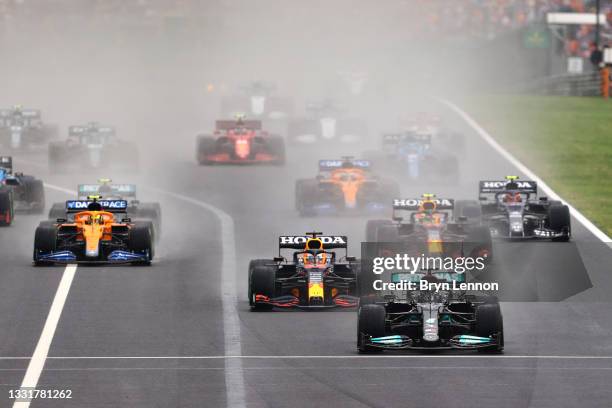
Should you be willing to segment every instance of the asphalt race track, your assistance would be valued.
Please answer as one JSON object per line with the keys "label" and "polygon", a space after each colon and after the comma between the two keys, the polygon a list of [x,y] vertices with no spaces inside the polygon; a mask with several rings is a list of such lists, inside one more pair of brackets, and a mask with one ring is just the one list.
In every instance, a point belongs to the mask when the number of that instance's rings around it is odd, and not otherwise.
{"label": "asphalt race track", "polygon": [[[496,244],[496,277],[501,281],[506,343],[504,355],[464,353],[357,355],[355,311],[310,312],[250,312],[247,300],[247,264],[250,259],[274,256],[279,234],[301,234],[312,229],[349,236],[350,252],[358,256],[367,218],[300,218],[294,209],[294,179],[314,174],[317,159],[329,152],[306,153],[293,149],[285,167],[199,167],[193,160],[171,161],[135,177],[145,199],[159,200],[163,210],[163,229],[155,263],[150,267],[78,266],[72,282],[36,388],[72,389],[71,400],[34,400],[31,407],[215,407],[219,406],[282,407],[334,406],[339,407],[612,407],[612,316],[609,303],[612,290],[612,251],[574,219],[572,243],[531,242],[518,244]],[[31,263],[33,235],[40,216],[20,215],[12,227],[0,229],[0,407],[11,406],[7,391],[19,388],[38,343],[65,266],[35,268]],[[446,119],[466,135],[465,153],[461,162],[461,185],[435,188],[402,184],[402,196],[411,197],[428,191],[455,198],[475,198],[478,180],[518,173],[454,113],[443,110]],[[15,165],[55,186],[70,190],[80,181],[73,176],[47,175],[43,156],[15,155]],[[69,198],[67,193],[48,187],[47,204]]]}

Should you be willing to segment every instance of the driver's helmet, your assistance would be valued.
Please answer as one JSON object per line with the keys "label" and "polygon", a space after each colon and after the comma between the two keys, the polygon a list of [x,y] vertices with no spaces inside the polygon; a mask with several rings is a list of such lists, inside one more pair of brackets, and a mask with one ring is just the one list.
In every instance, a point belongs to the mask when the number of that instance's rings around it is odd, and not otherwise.
{"label": "driver's helmet", "polygon": [[330,254],[324,251],[322,241],[318,238],[309,238],[306,243],[304,252],[298,254],[298,262],[303,266],[307,268],[318,267],[322,267],[328,264],[330,260]]}
{"label": "driver's helmet", "polygon": [[520,193],[521,192],[513,191],[509,191],[504,195],[503,199],[504,203],[518,203],[522,202],[522,197]]}
{"label": "driver's helmet", "polygon": [[308,250],[308,251],[298,254],[298,261],[301,265],[306,268],[323,267],[327,265],[329,261],[330,254],[322,250]]}

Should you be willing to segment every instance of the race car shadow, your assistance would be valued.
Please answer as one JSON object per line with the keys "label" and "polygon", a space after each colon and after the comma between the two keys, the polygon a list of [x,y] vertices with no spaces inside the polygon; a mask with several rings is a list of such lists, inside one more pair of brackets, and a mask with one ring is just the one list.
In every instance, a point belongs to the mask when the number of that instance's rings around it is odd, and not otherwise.
{"label": "race car shadow", "polygon": [[499,290],[497,295],[501,301],[526,301],[531,302],[540,301],[544,302],[561,301],[592,287],[592,284],[577,247],[575,243],[533,242],[507,242],[499,241],[494,244],[494,260],[488,268],[472,277],[471,282],[499,282]]}

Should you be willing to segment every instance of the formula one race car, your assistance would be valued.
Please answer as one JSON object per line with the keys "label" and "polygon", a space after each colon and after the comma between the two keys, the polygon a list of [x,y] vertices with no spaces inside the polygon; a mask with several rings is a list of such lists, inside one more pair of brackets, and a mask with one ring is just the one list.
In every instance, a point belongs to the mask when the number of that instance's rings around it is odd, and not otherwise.
{"label": "formula one race car", "polygon": [[[94,195],[100,196],[106,200],[124,200],[128,201],[128,206],[126,210],[127,216],[136,222],[145,220],[151,222],[153,227],[152,234],[154,241],[158,239],[161,233],[161,207],[159,203],[155,202],[142,202],[136,198],[136,185],[132,184],[112,184],[112,180],[107,178],[98,179],[98,184],[79,184],[77,188],[78,194],[77,200],[87,200],[89,196]],[[64,203],[54,203],[49,212],[49,219],[69,218]]]}
{"label": "formula one race car", "polygon": [[[249,302],[252,309],[270,309],[274,307],[288,308],[292,307],[317,309],[337,307],[356,307],[358,299],[357,282],[360,264],[356,258],[347,256],[347,236],[324,236],[317,232],[312,232],[302,236],[279,236],[279,256],[272,259],[264,259],[252,260],[249,265],[248,278]],[[290,259],[286,259],[280,252],[284,249],[295,249]],[[340,258],[332,249],[345,249],[345,255]]]}
{"label": "formula one race car", "polygon": [[33,213],[43,213],[45,206],[45,195],[43,182],[35,177],[18,172],[13,174],[12,156],[0,156],[0,183],[11,188],[14,202],[14,210],[17,211]]}
{"label": "formula one race car", "polygon": [[216,128],[213,135],[199,135],[197,141],[197,160],[200,165],[223,164],[249,164],[266,163],[280,165],[285,163],[285,147],[284,140],[281,136],[269,134],[262,130],[261,120],[244,120],[244,116],[238,114],[236,120],[221,120],[216,122]]}
{"label": "formula one race car", "polygon": [[365,139],[367,135],[367,126],[364,120],[344,116],[341,108],[336,105],[333,101],[327,99],[317,103],[311,103],[306,108],[307,113],[306,117],[291,120],[289,124],[289,139],[292,143],[307,144],[314,144],[320,142],[331,143],[335,142],[343,144],[355,144]]}
{"label": "formula one race car", "polygon": [[134,144],[116,138],[115,128],[100,125],[94,121],[82,126],[70,126],[68,140],[62,142],[52,142],[49,146],[49,167],[52,172],[68,171],[72,169],[84,170],[101,168],[134,171],[138,170],[138,150]]}
{"label": "formula one race car", "polygon": [[554,241],[568,241],[571,236],[571,223],[569,207],[558,201],[549,200],[545,197],[537,197],[538,190],[536,181],[519,180],[517,176],[507,176],[505,181],[480,181],[479,189],[483,219],[488,225],[494,237],[513,239],[550,239]]}
{"label": "formula one race car", "polygon": [[[479,257],[490,262],[493,254],[493,247],[489,229],[480,223],[480,210],[477,202],[468,200],[438,199],[432,194],[425,194],[419,199],[395,199],[393,203],[393,215],[392,220],[369,220],[366,227],[366,242],[395,243],[402,243],[416,254],[424,254],[430,256],[444,256],[459,257],[464,256]],[[409,214],[406,219],[405,213]]]}
{"label": "formula one race car", "polygon": [[[416,273],[397,273],[392,275],[392,283],[414,283],[418,289],[414,290],[397,291],[384,297],[385,301],[379,301],[375,298],[361,298],[358,314],[357,347],[361,353],[388,350],[439,350],[450,349],[500,352],[504,349],[503,319],[499,303],[495,297],[485,296],[477,296],[454,288],[465,281],[465,274],[452,271],[429,271]],[[431,289],[430,283],[439,284],[442,290]],[[424,280],[427,284],[425,290],[420,290],[420,285]]]}
{"label": "formula one race car", "polygon": [[154,251],[150,222],[134,222],[126,217],[127,201],[123,200],[99,200],[94,196],[87,200],[75,200],[66,202],[66,212],[73,215],[73,220],[59,219],[55,221],[44,221],[36,228],[33,259],[36,265],[63,263],[125,263],[149,265],[153,259]]}
{"label": "formula one race car", "polygon": [[302,179],[296,181],[296,208],[302,216],[312,215],[345,213],[368,213],[381,212],[388,209],[393,198],[398,196],[400,192],[399,185],[392,181],[380,179],[370,173],[370,162],[366,160],[356,160],[351,157],[344,157],[339,160],[319,160],[319,173],[315,179]]}
{"label": "formula one race car", "polygon": [[459,175],[459,166],[457,158],[444,149],[437,148],[435,143],[432,143],[432,134],[417,133],[413,131],[404,131],[406,132],[384,134],[382,138],[382,152],[369,152],[368,156],[378,163],[392,171],[407,175],[409,179],[431,182],[442,181],[457,182]]}
{"label": "formula one race car", "polygon": [[[12,224],[14,213],[14,209],[13,192],[11,187],[6,185],[3,180],[0,184],[0,226],[9,226]],[[0,167],[0,179],[5,179],[5,171]]]}
{"label": "formula one race car", "polygon": [[0,145],[13,149],[17,149],[39,145],[41,146],[46,144],[49,138],[54,137],[57,133],[57,127],[42,123],[40,110],[23,109],[19,104],[10,109],[0,110]]}
{"label": "formula one race car", "polygon": [[222,116],[229,116],[247,112],[248,115],[259,119],[273,120],[281,120],[285,119],[291,115],[293,111],[293,105],[291,100],[287,98],[272,96],[276,88],[274,84],[263,81],[254,81],[241,87],[242,95],[227,96],[222,99]]}

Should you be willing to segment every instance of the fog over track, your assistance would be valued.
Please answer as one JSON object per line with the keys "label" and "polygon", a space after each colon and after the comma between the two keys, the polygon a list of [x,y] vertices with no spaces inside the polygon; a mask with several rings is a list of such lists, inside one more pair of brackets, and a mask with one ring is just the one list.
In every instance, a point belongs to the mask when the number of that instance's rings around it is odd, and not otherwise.
{"label": "fog over track", "polygon": [[[121,24],[93,25],[68,16],[38,26],[32,18],[9,25],[0,46],[2,81],[1,106],[16,104],[42,109],[44,119],[61,125],[64,138],[67,126],[93,120],[118,127],[118,136],[138,142],[142,163],[139,174],[48,174],[45,152],[15,154],[15,167],[63,189],[73,190],[77,184],[108,176],[119,182],[137,182],[141,199],[161,202],[164,229],[152,267],[105,266],[77,267],[37,387],[73,390],[71,400],[33,400],[32,407],[199,407],[203,406],[308,407],[315,405],[342,407],[477,407],[603,407],[612,402],[612,359],[610,302],[612,251],[574,219],[572,243],[539,242],[495,247],[503,296],[506,349],[503,356],[466,353],[357,355],[356,348],[356,313],[351,311],[250,313],[247,298],[247,264],[250,259],[274,256],[278,236],[316,230],[349,236],[350,253],[357,255],[365,235],[365,217],[300,218],[294,209],[294,180],[315,175],[317,159],[343,156],[347,150],[322,144],[308,149],[289,147],[285,167],[199,167],[195,162],[195,135],[210,129],[219,112],[219,90],[260,78],[278,82],[278,93],[294,97],[298,113],[310,99],[338,97],[349,111],[367,120],[371,141],[358,150],[378,146],[379,133],[397,128],[399,117],[418,110],[437,111],[448,125],[467,136],[458,185],[415,185],[395,174],[406,198],[428,192],[451,198],[476,198],[478,180],[521,173],[492,149],[454,112],[430,98],[430,94],[455,96],[467,89],[481,67],[463,62],[446,72],[454,61],[444,61],[444,49],[415,40],[398,24],[393,11],[367,2],[308,3],[219,1],[210,3],[211,25],[174,35],[138,36],[132,31],[110,31]],[[10,406],[8,390],[20,387],[39,339],[65,267],[34,268],[31,263],[34,230],[41,216],[18,215],[13,226],[0,230],[0,406]],[[342,69],[366,70],[370,74],[364,96],[350,97],[335,72]],[[222,222],[210,206],[220,209],[233,221],[233,242],[229,242]],[[49,187],[46,204],[67,199],[67,193]],[[234,268],[227,270],[228,244],[235,248]],[[47,29],[63,23],[66,28],[49,35]],[[415,13],[402,24],[424,17]],[[244,389],[236,400],[236,386]]]}

